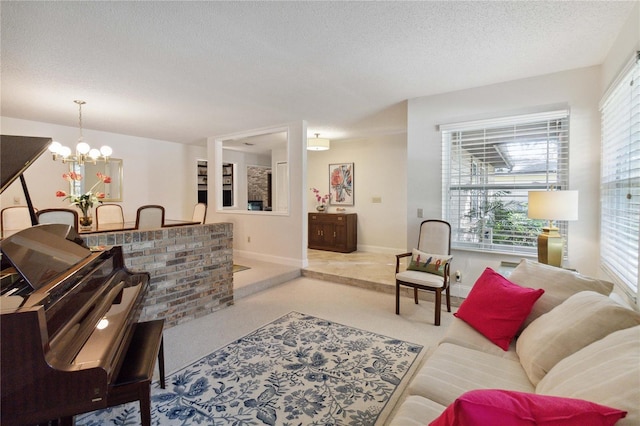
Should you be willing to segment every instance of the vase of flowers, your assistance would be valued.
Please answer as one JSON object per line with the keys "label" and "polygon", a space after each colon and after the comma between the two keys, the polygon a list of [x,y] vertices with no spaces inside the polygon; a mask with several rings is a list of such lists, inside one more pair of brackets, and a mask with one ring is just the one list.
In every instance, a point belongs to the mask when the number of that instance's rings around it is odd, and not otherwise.
{"label": "vase of flowers", "polygon": [[316,210],[319,212],[325,212],[327,208],[326,204],[331,199],[330,194],[321,195],[319,190],[315,188],[311,188],[311,190],[314,194],[317,203]]}
{"label": "vase of flowers", "polygon": [[[102,203],[101,199],[103,199],[106,195],[102,192],[94,192],[98,185],[102,183],[104,184],[111,183],[111,178],[99,172],[97,174],[98,180],[88,191],[82,194],[68,194],[64,191],[60,190],[56,192],[56,197],[64,197],[63,200],[70,200],[72,206],[76,206],[81,212],[79,219],[80,226],[86,229],[91,227],[92,223],[91,209],[95,203]],[[62,174],[63,179],[70,183],[81,181],[83,177],[80,174],[73,172]]]}

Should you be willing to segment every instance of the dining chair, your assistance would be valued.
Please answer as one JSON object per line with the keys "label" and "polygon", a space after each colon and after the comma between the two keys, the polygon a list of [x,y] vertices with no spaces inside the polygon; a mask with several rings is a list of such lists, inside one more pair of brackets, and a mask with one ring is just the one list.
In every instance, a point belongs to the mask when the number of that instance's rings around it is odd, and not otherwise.
{"label": "dining chair", "polygon": [[37,212],[36,214],[39,224],[64,224],[72,226],[77,233],[79,226],[79,216],[77,210],[62,208],[52,208],[50,209],[44,209]]}
{"label": "dining chair", "polygon": [[203,203],[197,203],[194,207],[192,218],[192,222],[197,222],[201,224],[205,223],[206,216],[207,204]]}
{"label": "dining chair", "polygon": [[[2,209],[0,212],[0,232],[3,239],[21,230],[32,226],[32,224],[28,206],[11,206]],[[37,213],[37,208],[33,210]]]}
{"label": "dining chair", "polygon": [[99,229],[101,225],[112,224],[117,224],[124,225],[124,216],[122,207],[118,204],[101,204],[96,207],[95,211],[96,219],[96,229]]}
{"label": "dining chair", "polygon": [[136,216],[136,220],[135,229],[152,229],[161,228],[164,224],[165,215],[165,211],[163,206],[155,205],[146,205],[138,208]]}
{"label": "dining chair", "polygon": [[[399,315],[400,307],[400,286],[406,286],[414,289],[414,301],[418,305],[418,290],[435,291],[435,325],[439,327],[441,320],[441,305],[442,291],[446,291],[446,299],[447,311],[451,312],[449,276],[450,272],[451,250],[451,227],[449,223],[441,220],[430,219],[421,222],[418,240],[418,247],[410,252],[396,255],[396,314]],[[401,260],[411,255],[411,258],[406,270],[400,271]]]}

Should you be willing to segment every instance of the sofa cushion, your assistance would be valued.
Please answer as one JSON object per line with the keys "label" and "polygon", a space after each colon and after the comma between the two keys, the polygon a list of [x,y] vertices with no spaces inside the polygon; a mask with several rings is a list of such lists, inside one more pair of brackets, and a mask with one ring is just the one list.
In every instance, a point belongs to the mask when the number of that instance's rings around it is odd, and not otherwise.
{"label": "sofa cushion", "polygon": [[588,400],[600,404],[627,411],[627,417],[619,421],[616,425],[640,425],[640,325],[615,332],[591,344],[558,362],[537,385],[536,392],[540,394],[561,396]]}
{"label": "sofa cushion", "polygon": [[640,324],[640,314],[617,303],[610,298],[595,292],[587,291],[574,294],[565,301],[547,313],[534,320],[522,333],[517,341],[516,350],[522,365],[535,386],[556,363],[575,352],[615,331],[635,326]]}
{"label": "sofa cushion", "polygon": [[524,320],[530,312],[534,303],[545,291],[526,288],[514,284],[507,279],[490,268],[486,268],[472,288],[468,296],[454,315],[466,322],[506,352],[511,341],[519,329]]}
{"label": "sofa cushion", "polygon": [[508,350],[504,351],[464,321],[458,318],[453,317],[442,338],[439,343],[449,343],[480,351],[497,356],[518,361],[519,359],[516,350],[516,344],[515,340],[511,342]]}
{"label": "sofa cushion", "polygon": [[432,254],[423,252],[413,248],[412,253],[412,257],[407,269],[417,271],[430,273],[441,276],[444,276],[445,268],[452,258],[452,256],[443,254]]}
{"label": "sofa cushion", "polygon": [[534,388],[519,362],[448,343],[444,343],[439,345],[416,374],[409,385],[408,394],[423,396],[445,406],[451,404],[458,396],[470,390],[495,388],[515,390],[525,392],[533,392]]}
{"label": "sofa cushion", "polygon": [[576,399],[533,394],[496,389],[470,391],[462,395],[428,426],[494,425],[509,425],[536,426],[540,425],[559,426],[599,426],[612,425],[626,414],[624,411],[604,406],[588,401]]}
{"label": "sofa cushion", "polygon": [[585,276],[569,270],[534,262],[524,259],[518,265],[509,276],[510,281],[525,287],[545,289],[545,293],[536,301],[531,312],[525,320],[522,328],[526,327],[536,318],[549,311],[572,295],[581,291],[594,291],[608,296],[613,288],[613,283]]}
{"label": "sofa cushion", "polygon": [[428,399],[417,395],[409,395],[401,404],[392,415],[393,417],[387,426],[423,426],[435,419],[444,411],[446,407]]}

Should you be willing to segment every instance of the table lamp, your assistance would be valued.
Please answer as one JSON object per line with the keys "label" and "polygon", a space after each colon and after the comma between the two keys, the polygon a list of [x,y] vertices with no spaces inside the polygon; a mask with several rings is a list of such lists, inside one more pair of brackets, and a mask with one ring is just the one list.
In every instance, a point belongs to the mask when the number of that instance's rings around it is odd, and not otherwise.
{"label": "table lamp", "polygon": [[557,227],[553,226],[552,220],[578,220],[578,191],[564,190],[566,191],[530,191],[528,194],[528,217],[532,219],[540,219],[549,220],[549,227],[543,227],[543,231],[538,237],[538,262],[559,267],[562,265],[563,245],[563,241]]}

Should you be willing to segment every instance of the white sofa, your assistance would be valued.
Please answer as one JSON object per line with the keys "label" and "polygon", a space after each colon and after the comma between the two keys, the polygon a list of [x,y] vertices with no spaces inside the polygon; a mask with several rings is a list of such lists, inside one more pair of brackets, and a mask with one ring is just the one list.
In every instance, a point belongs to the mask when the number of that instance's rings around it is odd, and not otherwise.
{"label": "white sofa", "polygon": [[509,280],[523,287],[543,288],[545,293],[535,304],[524,324],[524,329],[505,352],[459,318],[455,318],[439,344],[412,378],[404,398],[394,412],[389,424],[399,426],[426,425],[436,418],[463,393],[477,389],[502,389],[585,400],[629,412],[615,425],[640,425],[640,314],[608,297],[613,287],[611,283],[587,277],[565,270],[523,260],[510,275]]}

